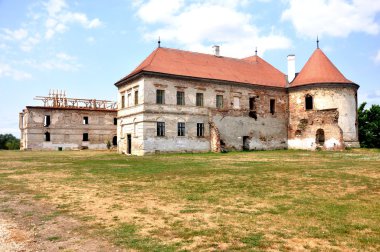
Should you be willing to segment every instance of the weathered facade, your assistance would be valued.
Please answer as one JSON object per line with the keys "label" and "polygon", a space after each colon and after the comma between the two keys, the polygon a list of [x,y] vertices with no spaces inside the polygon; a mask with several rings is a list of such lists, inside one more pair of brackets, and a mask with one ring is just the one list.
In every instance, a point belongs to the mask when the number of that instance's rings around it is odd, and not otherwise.
{"label": "weathered facade", "polygon": [[[19,116],[19,126],[21,131],[20,148],[23,150],[38,150],[93,149],[107,149],[107,143],[116,146],[117,142],[116,137],[116,122],[117,110],[111,107],[106,107],[110,102],[106,101],[102,101],[78,99],[60,99],[53,97],[45,97],[44,106],[27,106]],[[86,104],[83,107],[78,104],[78,101]],[[49,100],[53,101],[49,104]],[[74,100],[73,104],[69,105]]]}
{"label": "weathered facade", "polygon": [[[289,73],[288,77],[256,55],[243,59],[237,59],[164,48],[158,48],[130,74],[116,83],[119,92],[118,105],[118,152],[137,155],[161,152],[198,152],[230,150],[257,150],[293,148],[314,150],[318,148],[335,150],[349,146],[358,147],[357,117],[356,110],[358,85],[346,79],[327,58],[321,50],[317,49],[299,74]],[[294,69],[294,56],[291,56],[289,69]]]}

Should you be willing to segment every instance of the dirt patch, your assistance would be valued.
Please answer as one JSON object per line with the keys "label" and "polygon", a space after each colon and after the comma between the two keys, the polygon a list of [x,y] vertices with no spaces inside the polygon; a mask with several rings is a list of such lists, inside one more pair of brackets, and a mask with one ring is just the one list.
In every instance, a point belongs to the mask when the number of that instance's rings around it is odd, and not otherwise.
{"label": "dirt patch", "polygon": [[0,227],[0,251],[63,251],[126,251],[111,244],[102,237],[99,237],[96,232],[73,217],[67,215],[63,212],[41,201],[35,202],[30,195],[22,194],[18,194],[11,198],[7,197],[0,192]]}

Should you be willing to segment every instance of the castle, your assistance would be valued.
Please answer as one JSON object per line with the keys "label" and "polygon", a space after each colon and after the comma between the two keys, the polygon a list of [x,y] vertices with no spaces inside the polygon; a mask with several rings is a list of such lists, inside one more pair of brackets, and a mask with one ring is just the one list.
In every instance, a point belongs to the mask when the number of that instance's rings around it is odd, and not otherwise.
{"label": "castle", "polygon": [[215,55],[205,54],[167,48],[158,46],[138,67],[125,77],[115,83],[118,90],[117,110],[107,101],[85,100],[83,107],[71,100],[73,106],[67,104],[67,99],[53,95],[45,98],[43,107],[27,107],[20,115],[21,143],[23,149],[78,149],[82,148],[105,149],[107,141],[111,140],[120,153],[139,155],[164,152],[218,152],[226,150],[314,149],[338,150],[347,147],[358,147],[357,98],[358,85],[344,77],[318,46],[299,73],[295,72],[295,55],[288,55],[288,75],[283,73],[257,55],[239,59],[221,56],[219,47],[215,45]]}
{"label": "castle", "polygon": [[359,86],[346,78],[327,57],[322,50],[317,47],[298,75],[295,71],[295,55],[288,55],[288,75],[284,74],[257,55],[241,59],[220,56],[219,47],[215,46],[215,54],[211,55],[167,48],[158,46],[135,70],[114,84],[118,89],[118,115],[117,132],[119,153],[140,155],[163,152],[201,152],[231,150],[307,149],[312,150],[318,149],[337,150],[347,147],[359,147],[357,115],[357,91]]}

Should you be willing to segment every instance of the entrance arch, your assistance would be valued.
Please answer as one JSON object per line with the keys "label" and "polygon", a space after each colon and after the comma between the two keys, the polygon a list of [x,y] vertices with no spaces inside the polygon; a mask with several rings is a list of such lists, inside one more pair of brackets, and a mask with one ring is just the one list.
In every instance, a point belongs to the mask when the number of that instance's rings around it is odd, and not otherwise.
{"label": "entrance arch", "polygon": [[325,134],[323,129],[318,129],[316,132],[316,144],[320,145],[324,145],[325,141]]}

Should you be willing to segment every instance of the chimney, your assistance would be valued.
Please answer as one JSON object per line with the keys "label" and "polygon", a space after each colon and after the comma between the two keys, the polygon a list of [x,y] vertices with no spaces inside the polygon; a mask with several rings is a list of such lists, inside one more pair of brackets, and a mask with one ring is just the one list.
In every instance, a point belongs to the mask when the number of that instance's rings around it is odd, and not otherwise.
{"label": "chimney", "polygon": [[213,46],[214,50],[214,55],[218,57],[220,56],[220,46],[219,45],[215,45]]}
{"label": "chimney", "polygon": [[288,66],[288,82],[290,83],[294,80],[296,72],[295,74],[295,55],[289,55],[287,56]]}

